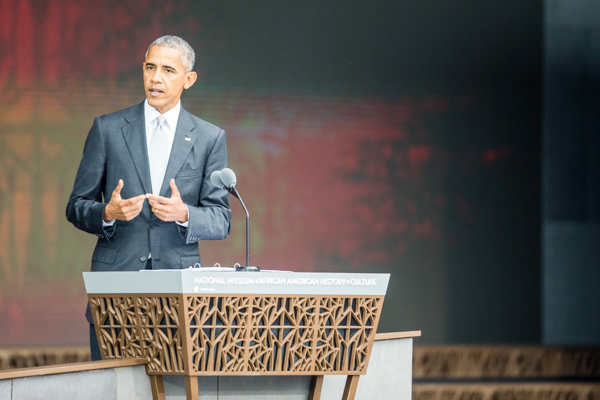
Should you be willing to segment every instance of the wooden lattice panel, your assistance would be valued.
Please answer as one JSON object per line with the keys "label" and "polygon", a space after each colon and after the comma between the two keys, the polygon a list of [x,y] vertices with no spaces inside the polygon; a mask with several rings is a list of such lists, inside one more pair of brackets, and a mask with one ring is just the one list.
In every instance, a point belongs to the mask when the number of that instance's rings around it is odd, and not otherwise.
{"label": "wooden lattice panel", "polygon": [[249,348],[248,367],[249,371],[290,372],[301,372],[313,370],[312,346],[314,337],[315,315],[314,311],[317,306],[318,300],[314,298],[305,298],[292,297],[288,298],[274,297],[262,298],[252,298],[253,307],[250,338],[251,342]]}
{"label": "wooden lattice panel", "polygon": [[141,357],[142,354],[134,301],[132,297],[90,297],[90,305],[97,329],[97,333],[100,349],[105,359],[122,358],[134,358]]}
{"label": "wooden lattice panel", "polygon": [[191,369],[192,373],[203,372],[229,371],[234,372],[243,370],[244,351],[247,334],[247,312],[250,299],[239,297],[198,297],[186,297],[189,322],[191,350]]}
{"label": "wooden lattice panel", "polygon": [[149,372],[159,372],[180,373],[184,372],[184,362],[182,352],[182,341],[179,315],[180,301],[179,297],[137,297],[136,303],[139,313],[142,341],[144,352],[149,361],[147,367]]}
{"label": "wooden lattice panel", "polygon": [[251,372],[265,374],[342,374],[366,372],[369,350],[372,345],[384,297],[282,296],[227,296],[187,295],[186,300],[190,330],[191,366],[190,374],[238,374]]}
{"label": "wooden lattice panel", "polygon": [[381,308],[382,299],[378,298],[319,298],[318,344],[317,353],[315,357],[315,371],[322,371],[365,372],[369,348],[376,332],[373,328],[377,326],[378,319]]}
{"label": "wooden lattice panel", "polygon": [[166,374],[170,373],[179,374],[184,372],[184,357],[182,353],[182,339],[180,327],[180,311],[181,299],[177,296],[160,297],[156,296],[142,296],[130,295],[126,297],[111,295],[101,296],[89,296],[90,305],[96,326],[99,345],[103,359],[131,358],[144,357],[148,359],[147,372]]}
{"label": "wooden lattice panel", "polygon": [[222,295],[120,295],[89,295],[92,313],[96,322],[100,348],[104,359],[143,357],[148,358],[148,372],[152,374],[219,375],[240,375],[251,373],[282,375],[365,374],[368,362],[368,355],[373,342],[383,302],[383,296],[316,296]]}

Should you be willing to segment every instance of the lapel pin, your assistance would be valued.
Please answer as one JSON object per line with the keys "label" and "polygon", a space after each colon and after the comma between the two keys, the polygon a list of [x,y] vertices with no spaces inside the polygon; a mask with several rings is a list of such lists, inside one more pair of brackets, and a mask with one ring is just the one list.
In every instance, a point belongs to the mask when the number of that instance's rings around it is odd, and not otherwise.
{"label": "lapel pin", "polygon": [[187,141],[191,141],[191,138],[187,137],[185,137],[186,142]]}

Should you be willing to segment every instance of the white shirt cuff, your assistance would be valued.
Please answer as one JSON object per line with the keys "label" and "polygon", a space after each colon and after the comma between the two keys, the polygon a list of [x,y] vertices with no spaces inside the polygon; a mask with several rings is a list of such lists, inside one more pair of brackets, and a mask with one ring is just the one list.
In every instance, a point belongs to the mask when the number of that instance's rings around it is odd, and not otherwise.
{"label": "white shirt cuff", "polygon": [[186,204],[187,213],[187,217],[188,217],[186,222],[180,222],[176,221],[177,224],[185,228],[187,228],[189,225],[189,209],[187,205]]}
{"label": "white shirt cuff", "polygon": [[102,220],[102,224],[103,228],[111,226],[113,226],[116,220],[114,219],[107,221]]}

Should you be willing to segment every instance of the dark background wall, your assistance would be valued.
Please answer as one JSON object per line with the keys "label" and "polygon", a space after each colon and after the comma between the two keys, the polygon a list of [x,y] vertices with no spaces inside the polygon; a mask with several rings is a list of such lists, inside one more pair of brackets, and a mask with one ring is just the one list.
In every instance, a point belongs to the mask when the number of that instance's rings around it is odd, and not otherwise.
{"label": "dark background wall", "polygon": [[543,340],[546,344],[600,344],[600,320],[597,315],[600,304],[600,107],[600,6],[599,2],[547,0],[545,15],[545,61],[543,139]]}
{"label": "dark background wall", "polygon": [[[82,315],[85,299],[80,273],[88,269],[94,238],[71,227],[62,216],[92,118],[142,101],[141,62],[149,42],[166,33],[185,37],[196,48],[200,81],[182,97],[184,108],[228,131],[229,165],[238,173],[239,185],[253,218],[253,261],[261,267],[305,271],[391,272],[392,278],[380,327],[381,331],[423,329],[422,343],[535,343],[541,341],[540,182],[541,130],[542,2],[509,0],[501,2],[454,1],[384,2],[333,1],[305,2],[251,1],[188,2],[182,1],[111,1],[81,4],[73,1],[0,0],[0,143],[0,321],[0,345],[86,343],[86,328]],[[233,202],[232,236],[224,241],[200,243],[204,265],[230,265],[244,258],[244,223],[241,207]]]}

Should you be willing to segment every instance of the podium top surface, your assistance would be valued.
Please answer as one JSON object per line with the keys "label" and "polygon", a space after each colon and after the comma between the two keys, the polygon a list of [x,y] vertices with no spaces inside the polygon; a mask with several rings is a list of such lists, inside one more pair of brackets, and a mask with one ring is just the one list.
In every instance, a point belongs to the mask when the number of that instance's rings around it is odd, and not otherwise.
{"label": "podium top surface", "polygon": [[381,296],[385,295],[389,281],[390,274],[344,273],[303,273],[259,272],[204,272],[197,269],[184,269],[180,270],[141,271],[127,272],[84,272],[83,276],[87,294],[188,294],[221,294],[292,295],[314,295]]}

